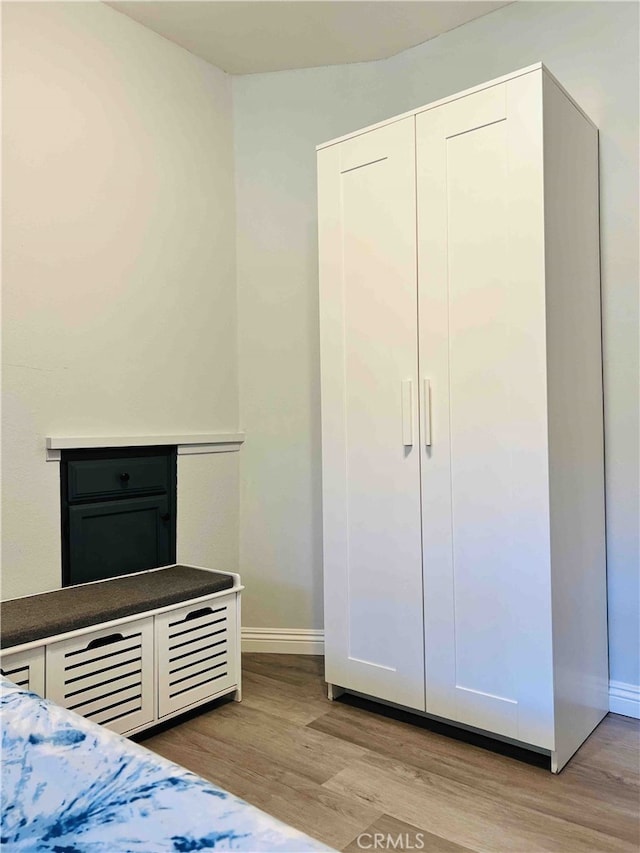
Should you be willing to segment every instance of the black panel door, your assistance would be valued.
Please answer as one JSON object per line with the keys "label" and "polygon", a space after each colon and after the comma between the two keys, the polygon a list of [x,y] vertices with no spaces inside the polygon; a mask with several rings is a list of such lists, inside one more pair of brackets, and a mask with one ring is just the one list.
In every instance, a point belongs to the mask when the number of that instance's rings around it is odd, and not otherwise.
{"label": "black panel door", "polygon": [[70,584],[99,580],[169,564],[172,562],[171,547],[171,519],[168,495],[157,496],[69,506]]}

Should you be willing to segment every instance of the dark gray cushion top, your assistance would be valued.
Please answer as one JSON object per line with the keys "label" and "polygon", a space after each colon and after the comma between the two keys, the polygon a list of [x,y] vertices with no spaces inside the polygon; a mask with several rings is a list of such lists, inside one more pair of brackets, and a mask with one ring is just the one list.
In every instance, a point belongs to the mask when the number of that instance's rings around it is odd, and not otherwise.
{"label": "dark gray cushion top", "polygon": [[158,570],[65,588],[51,592],[0,602],[0,643],[3,649],[158,608],[228,589],[233,586],[233,576],[177,565]]}

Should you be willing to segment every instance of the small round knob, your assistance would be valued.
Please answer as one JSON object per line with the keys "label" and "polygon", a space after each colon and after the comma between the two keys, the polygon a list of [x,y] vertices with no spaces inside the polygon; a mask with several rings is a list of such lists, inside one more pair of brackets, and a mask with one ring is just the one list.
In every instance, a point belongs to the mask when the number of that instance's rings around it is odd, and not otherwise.
{"label": "small round knob", "polygon": [[160,516],[162,521],[166,522],[170,520],[170,516],[171,517],[169,513],[165,513]]}
{"label": "small round knob", "polygon": [[129,473],[125,472],[119,475],[122,482],[128,482],[130,478],[130,477]]}

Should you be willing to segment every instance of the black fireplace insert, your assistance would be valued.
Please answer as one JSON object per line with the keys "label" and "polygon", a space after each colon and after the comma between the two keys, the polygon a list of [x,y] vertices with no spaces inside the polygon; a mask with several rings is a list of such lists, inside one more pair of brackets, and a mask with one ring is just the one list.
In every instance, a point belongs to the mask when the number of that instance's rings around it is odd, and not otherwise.
{"label": "black fireplace insert", "polygon": [[114,577],[176,563],[176,514],[177,450],[175,446],[155,446],[61,451],[62,586],[66,586]]}

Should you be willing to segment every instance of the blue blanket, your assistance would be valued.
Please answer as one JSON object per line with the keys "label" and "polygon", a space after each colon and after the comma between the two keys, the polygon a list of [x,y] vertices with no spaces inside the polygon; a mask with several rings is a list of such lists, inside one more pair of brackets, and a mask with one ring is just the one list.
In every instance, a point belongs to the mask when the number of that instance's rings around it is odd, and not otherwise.
{"label": "blue blanket", "polygon": [[2,814],[0,843],[11,853],[36,853],[150,853],[176,851],[236,850],[241,851],[327,851],[326,847],[188,771],[152,753],[145,748],[18,687],[3,677],[0,681],[0,711],[2,722]]}

